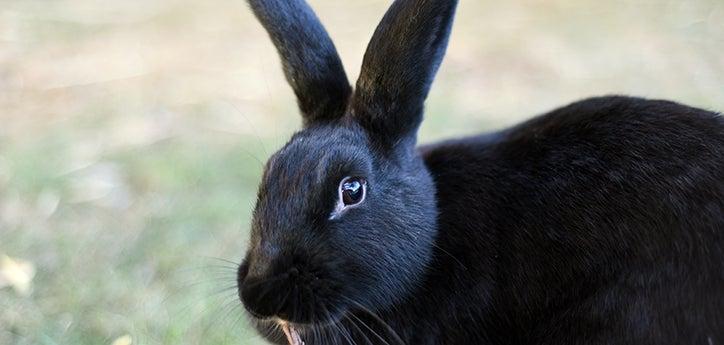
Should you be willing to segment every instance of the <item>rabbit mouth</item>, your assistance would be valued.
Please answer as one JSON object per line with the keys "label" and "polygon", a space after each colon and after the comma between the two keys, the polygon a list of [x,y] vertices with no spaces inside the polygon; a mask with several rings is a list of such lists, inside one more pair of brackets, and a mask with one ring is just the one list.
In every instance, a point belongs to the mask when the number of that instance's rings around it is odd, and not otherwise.
{"label": "rabbit mouth", "polygon": [[304,343],[296,327],[288,323],[284,323],[281,325],[284,333],[289,344],[290,345],[304,345]]}
{"label": "rabbit mouth", "polygon": [[273,342],[278,344],[299,345],[304,345],[315,342],[323,337],[329,337],[333,331],[339,328],[340,319],[331,319],[324,321],[320,321],[313,323],[296,323],[281,319],[277,317],[271,318],[261,318],[253,317],[253,324]]}
{"label": "rabbit mouth", "polygon": [[253,318],[253,326],[271,342],[275,344],[298,345],[355,343],[354,339],[360,339],[360,343],[404,344],[406,343],[389,323],[378,314],[368,309],[360,310],[353,308],[328,319],[316,321],[312,323],[298,323],[285,320],[276,317],[263,319]]}

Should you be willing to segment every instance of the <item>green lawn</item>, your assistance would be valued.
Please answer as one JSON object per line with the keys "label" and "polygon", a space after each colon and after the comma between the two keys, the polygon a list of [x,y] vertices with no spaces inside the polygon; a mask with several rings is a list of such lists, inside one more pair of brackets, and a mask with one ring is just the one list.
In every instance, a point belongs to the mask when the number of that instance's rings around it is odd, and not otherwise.
{"label": "green lawn", "polygon": [[[0,287],[0,344],[108,344],[123,345],[128,334],[134,344],[262,344],[260,338],[248,328],[234,290],[234,263],[240,260],[246,245],[249,220],[263,161],[300,125],[292,95],[281,74],[275,52],[241,0],[140,0],[118,1],[66,0],[0,0],[0,273],[0,285],[11,285],[1,277],[19,266],[2,261],[3,254],[36,269],[26,292],[11,286]],[[581,97],[612,93],[668,98],[711,109],[724,110],[724,3],[720,0],[602,1],[512,1],[463,0],[449,53],[428,103],[428,115],[422,129],[422,142],[503,127]],[[316,0],[312,2],[336,41],[352,81],[357,74],[365,44],[389,1]]]}

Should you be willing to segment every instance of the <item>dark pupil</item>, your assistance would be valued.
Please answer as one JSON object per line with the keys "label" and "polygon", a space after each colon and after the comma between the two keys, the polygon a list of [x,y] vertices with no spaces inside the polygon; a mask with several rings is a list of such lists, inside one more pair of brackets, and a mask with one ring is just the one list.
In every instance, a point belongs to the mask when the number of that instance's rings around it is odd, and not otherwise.
{"label": "dark pupil", "polygon": [[342,188],[342,195],[344,204],[347,205],[355,204],[361,201],[363,194],[363,189],[362,185],[360,181],[355,179],[353,179],[343,183]]}

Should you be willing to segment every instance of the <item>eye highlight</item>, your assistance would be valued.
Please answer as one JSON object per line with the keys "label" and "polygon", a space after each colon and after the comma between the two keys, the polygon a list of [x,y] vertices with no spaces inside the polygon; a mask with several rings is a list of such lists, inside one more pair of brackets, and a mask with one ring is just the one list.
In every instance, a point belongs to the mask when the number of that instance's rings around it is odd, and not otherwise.
{"label": "eye highlight", "polygon": [[339,218],[347,209],[358,205],[364,201],[367,193],[367,184],[365,179],[361,177],[345,177],[340,183],[338,189],[338,197],[335,207],[330,214],[329,219],[332,220]]}
{"label": "eye highlight", "polygon": [[363,178],[357,177],[348,177],[343,179],[339,187],[339,191],[343,205],[348,206],[355,205],[361,203],[365,197],[366,191],[366,182]]}

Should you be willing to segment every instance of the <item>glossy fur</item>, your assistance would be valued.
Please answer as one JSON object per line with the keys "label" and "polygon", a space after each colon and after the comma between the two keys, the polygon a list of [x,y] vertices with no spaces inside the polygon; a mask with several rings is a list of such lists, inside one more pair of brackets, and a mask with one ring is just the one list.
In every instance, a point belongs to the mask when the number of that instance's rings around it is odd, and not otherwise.
{"label": "glossy fur", "polygon": [[[273,343],[286,344],[278,322],[290,322],[307,344],[724,344],[724,120],[719,114],[671,102],[618,96],[594,98],[577,102],[500,132],[459,139],[416,148],[416,132],[422,119],[424,101],[447,46],[456,0],[396,0],[372,36],[354,92],[349,85],[332,42],[304,0],[249,0],[251,7],[269,33],[280,54],[287,77],[297,96],[306,127],[270,158],[260,186],[249,250],[238,272],[239,296],[259,331]],[[335,207],[339,182],[346,176],[363,176],[369,184],[365,201],[332,220],[328,217]]]}

